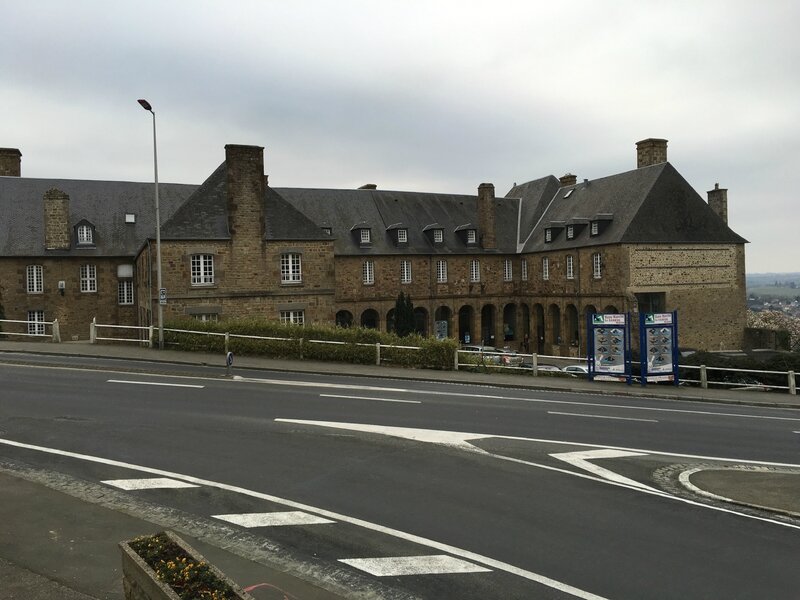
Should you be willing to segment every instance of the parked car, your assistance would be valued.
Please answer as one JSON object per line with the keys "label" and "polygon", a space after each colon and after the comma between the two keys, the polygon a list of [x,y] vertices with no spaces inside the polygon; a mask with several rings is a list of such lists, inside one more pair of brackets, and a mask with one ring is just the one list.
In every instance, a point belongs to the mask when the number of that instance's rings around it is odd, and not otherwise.
{"label": "parked car", "polygon": [[567,365],[562,368],[562,371],[571,375],[582,377],[587,377],[589,372],[588,366],[580,364],[582,365],[572,364],[574,365]]}

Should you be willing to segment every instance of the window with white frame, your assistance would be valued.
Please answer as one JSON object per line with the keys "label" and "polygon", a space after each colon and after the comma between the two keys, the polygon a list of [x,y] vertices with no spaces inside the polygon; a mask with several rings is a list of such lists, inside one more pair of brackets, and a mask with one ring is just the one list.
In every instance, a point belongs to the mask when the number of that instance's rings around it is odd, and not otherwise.
{"label": "window with white frame", "polygon": [[220,319],[218,313],[197,313],[192,315],[192,319],[203,322],[216,322]]}
{"label": "window with white frame", "polygon": [[370,231],[371,230],[367,228],[363,228],[361,229],[360,230],[360,240],[361,244],[369,244],[371,240]]}
{"label": "window with white frame", "polygon": [[597,221],[593,221],[590,226],[590,235],[594,236],[599,234],[599,224]]}
{"label": "window with white frame", "polygon": [[471,229],[467,230],[467,243],[470,244],[475,244],[477,240],[477,234],[475,229]]}
{"label": "window with white frame", "polygon": [[40,265],[28,265],[26,271],[26,279],[27,293],[43,293],[43,267]]}
{"label": "window with white frame", "polygon": [[27,311],[27,332],[31,335],[45,335],[45,324],[44,311],[42,310]]}
{"label": "window with white frame", "polygon": [[96,266],[92,264],[85,264],[80,266],[80,291],[87,293],[97,292]]}
{"label": "window with white frame", "polygon": [[593,275],[593,279],[600,279],[602,275],[602,262],[600,253],[596,253],[592,255]]}
{"label": "window with white frame", "polygon": [[302,283],[302,275],[301,254],[297,253],[285,253],[281,255],[280,263],[281,269],[281,283],[283,284]]}
{"label": "window with white frame", "polygon": [[78,226],[77,231],[77,238],[78,244],[93,244],[93,237],[92,230],[91,226],[85,224]]}
{"label": "window with white frame", "polygon": [[571,254],[566,257],[566,278],[570,280],[574,278],[574,258]]}
{"label": "window with white frame", "polygon": [[574,237],[574,226],[572,225],[568,225],[567,228],[566,233],[567,239],[573,239]]}
{"label": "window with white frame", "polygon": [[446,283],[448,278],[447,265],[447,260],[437,260],[437,283]]}
{"label": "window with white frame", "polygon": [[195,286],[204,285],[210,285],[214,284],[214,256],[211,254],[195,254],[191,256],[191,285]]}
{"label": "window with white frame", "polygon": [[407,229],[398,229],[397,232],[397,239],[398,243],[407,243],[408,239],[408,233]]}
{"label": "window with white frame", "polygon": [[364,285],[370,285],[374,284],[374,263],[372,260],[368,260],[363,263],[362,268],[362,281]]}
{"label": "window with white frame", "polygon": [[443,230],[441,229],[434,229],[433,232],[433,239],[434,243],[442,243],[443,241]]}
{"label": "window with white frame", "polygon": [[411,261],[407,260],[401,260],[400,269],[400,279],[401,283],[410,283],[412,279],[411,266]]}
{"label": "window with white frame", "polygon": [[289,324],[304,325],[304,310],[280,310],[280,322],[283,323]]}
{"label": "window with white frame", "polygon": [[332,234],[332,228],[330,227],[323,227],[322,229],[324,234],[331,236]]}
{"label": "window with white frame", "polygon": [[548,229],[545,229],[545,242],[548,243],[552,241],[552,231],[550,228],[546,228]]}
{"label": "window with white frame", "polygon": [[528,279],[528,264],[527,259],[522,258],[524,259],[521,259],[521,280],[523,281],[527,281]]}
{"label": "window with white frame", "polygon": [[545,256],[542,260],[542,279],[545,280],[549,280],[549,258]]}
{"label": "window with white frame", "polygon": [[513,274],[512,259],[505,259],[503,267],[503,279],[505,282],[509,282],[513,280]]}
{"label": "window with white frame", "polygon": [[470,282],[480,282],[481,277],[480,264],[479,259],[472,259],[470,266]]}
{"label": "window with white frame", "polygon": [[133,280],[118,280],[118,305],[134,305],[133,284]]}

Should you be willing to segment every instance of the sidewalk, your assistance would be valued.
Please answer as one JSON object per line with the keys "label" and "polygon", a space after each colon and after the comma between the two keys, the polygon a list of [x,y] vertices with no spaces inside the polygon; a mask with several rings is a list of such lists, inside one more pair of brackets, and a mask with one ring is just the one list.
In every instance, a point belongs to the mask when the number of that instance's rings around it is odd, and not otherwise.
{"label": "sidewalk", "polygon": [[[21,478],[0,468],[0,518],[5,532],[0,537],[0,581],[4,581],[3,598],[33,600],[99,600],[123,598],[118,541],[164,529],[162,525],[142,520],[92,502],[87,502],[44,485]],[[720,390],[654,385],[645,388],[613,382],[591,382],[585,379],[494,373],[484,374],[461,371],[422,370],[368,365],[283,360],[258,357],[236,356],[232,374],[248,376],[255,370],[264,370],[488,385],[521,389],[561,391],[789,408],[800,408],[800,398],[788,394],[735,390]],[[125,362],[121,369],[173,372],[184,366],[215,366],[225,375],[224,356],[220,355],[113,345],[92,345],[87,342],[72,342],[57,344],[0,340],[0,362],[25,362],[24,354],[83,357],[114,358]],[[693,474],[691,482],[705,493],[787,516],[800,517],[800,472],[759,472],[710,468]],[[325,600],[344,597],[250,560],[187,536],[187,540],[243,587],[266,582],[283,589],[262,586],[251,593],[257,600],[284,599],[284,591],[301,600]]]}

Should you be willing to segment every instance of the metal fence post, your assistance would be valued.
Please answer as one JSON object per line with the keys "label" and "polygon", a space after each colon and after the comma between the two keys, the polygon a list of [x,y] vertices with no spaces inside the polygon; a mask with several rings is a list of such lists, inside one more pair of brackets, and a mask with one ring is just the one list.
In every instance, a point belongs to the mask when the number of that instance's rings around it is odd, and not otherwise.
{"label": "metal fence post", "polygon": [[90,343],[95,345],[96,341],[96,317],[94,317],[91,322],[90,325]]}
{"label": "metal fence post", "polygon": [[535,352],[532,355],[532,375],[534,376],[538,376],[538,356]]}
{"label": "metal fence post", "polygon": [[706,389],[708,388],[708,384],[707,373],[706,365],[700,365],[700,380],[701,388]]}
{"label": "metal fence post", "polygon": [[60,333],[60,329],[59,324],[57,319],[54,319],[52,327],[52,341],[55,343],[61,343]]}
{"label": "metal fence post", "polygon": [[797,395],[796,386],[796,380],[794,371],[788,371],[788,382],[789,394],[793,395]]}

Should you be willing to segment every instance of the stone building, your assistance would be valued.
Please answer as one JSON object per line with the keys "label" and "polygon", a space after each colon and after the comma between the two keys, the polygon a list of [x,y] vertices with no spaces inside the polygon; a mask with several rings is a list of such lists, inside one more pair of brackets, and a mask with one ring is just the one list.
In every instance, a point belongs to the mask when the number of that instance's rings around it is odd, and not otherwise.
{"label": "stone building", "polygon": [[[255,315],[295,323],[318,322],[392,329],[395,298],[402,292],[412,296],[419,332],[518,348],[527,334],[532,352],[578,356],[584,352],[587,314],[598,312],[657,312],[678,310],[681,346],[708,349],[741,347],[745,321],[744,240],[727,227],[727,191],[715,186],[705,202],[667,160],[667,140],[649,139],[637,143],[637,169],[581,183],[575,175],[549,176],[515,186],[504,196],[496,196],[493,184],[479,184],[475,195],[439,194],[380,190],[373,184],[350,190],[269,187],[265,173],[262,147],[226,145],[225,160],[201,186],[161,185],[163,286],[168,290],[165,318],[188,316],[205,320]],[[19,150],[7,149],[0,154],[0,220],[11,224],[0,228],[0,300],[8,319],[59,318],[66,335],[85,337],[91,318],[119,324],[151,324],[156,298],[152,184],[21,179]]]}

